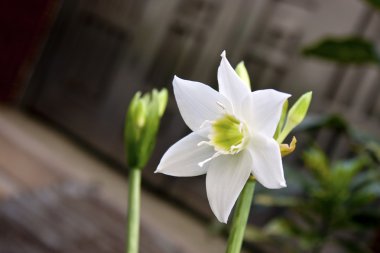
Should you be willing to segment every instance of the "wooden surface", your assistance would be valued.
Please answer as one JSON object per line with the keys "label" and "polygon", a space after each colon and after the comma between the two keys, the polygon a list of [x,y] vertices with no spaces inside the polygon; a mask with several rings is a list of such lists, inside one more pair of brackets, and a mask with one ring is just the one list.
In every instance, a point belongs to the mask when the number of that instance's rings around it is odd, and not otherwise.
{"label": "wooden surface", "polygon": [[[98,197],[94,188],[71,182],[67,182],[62,184],[19,195],[0,204],[0,252],[14,253],[18,252],[39,253],[62,253],[66,252],[75,253],[83,252],[100,253],[109,253],[124,252],[124,215],[107,204]],[[154,233],[143,224],[141,234],[141,253],[185,252],[171,246],[170,242],[163,240],[159,233]]]}
{"label": "wooden surface", "polygon": [[[125,213],[106,202],[100,197],[100,193],[92,183],[74,180],[69,174],[56,168],[49,163],[45,163],[26,149],[11,141],[5,132],[0,132],[0,252],[15,253],[21,252],[34,253],[62,253],[66,252],[75,253],[79,252],[108,253],[124,252]],[[143,224],[141,231],[141,253],[148,253],[155,252],[160,253],[183,252],[172,245],[167,239],[163,239],[158,232],[154,233],[151,228]]]}

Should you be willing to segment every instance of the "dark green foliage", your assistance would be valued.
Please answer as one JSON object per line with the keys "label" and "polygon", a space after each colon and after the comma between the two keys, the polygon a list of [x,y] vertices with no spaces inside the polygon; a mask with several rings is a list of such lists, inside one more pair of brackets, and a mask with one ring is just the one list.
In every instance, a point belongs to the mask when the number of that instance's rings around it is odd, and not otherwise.
{"label": "dark green foliage", "polygon": [[369,5],[378,10],[380,10],[380,0],[365,0]]}
{"label": "dark green foliage", "polygon": [[324,38],[317,42],[305,47],[302,52],[305,56],[312,57],[320,58],[326,60],[331,61],[342,64],[380,64],[380,59],[379,52],[377,52],[375,46],[369,41],[363,38],[357,37],[351,37],[337,38],[331,37],[329,38]]}
{"label": "dark green foliage", "polygon": [[[277,202],[277,206],[281,205],[286,211],[286,216],[275,218],[262,228],[249,227],[246,240],[255,242],[261,252],[278,252],[278,248],[282,248],[281,252],[321,252],[326,246],[338,248],[344,252],[372,252],[369,247],[373,230],[380,225],[380,169],[365,152],[352,159],[334,162],[330,161],[323,151],[317,148],[312,148],[304,153],[303,159],[307,169],[305,174],[299,173],[295,183],[301,186],[299,194],[274,198],[270,201],[266,200],[267,204],[272,205]],[[257,204],[264,204],[259,200],[264,196],[256,196]],[[289,186],[293,183],[288,180]],[[264,197],[271,198],[269,195]]]}

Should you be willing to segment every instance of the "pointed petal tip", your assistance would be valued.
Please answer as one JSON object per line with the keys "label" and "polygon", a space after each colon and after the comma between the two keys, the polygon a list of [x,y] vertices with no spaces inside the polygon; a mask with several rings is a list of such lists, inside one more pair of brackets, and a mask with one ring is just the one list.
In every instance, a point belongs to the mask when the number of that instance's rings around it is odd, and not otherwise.
{"label": "pointed petal tip", "polygon": [[226,51],[224,49],[222,53],[221,52],[221,57],[226,57]]}
{"label": "pointed petal tip", "polygon": [[273,89],[269,89],[267,90],[276,94],[281,94],[284,98],[288,98],[292,96],[291,94],[280,91]]}
{"label": "pointed petal tip", "polygon": [[263,183],[259,181],[265,188],[274,190],[277,189],[286,188],[287,186],[288,185],[284,182],[280,182],[276,184],[272,184],[268,185],[267,183]]}
{"label": "pointed petal tip", "polygon": [[211,206],[212,211],[219,222],[222,223],[227,224],[229,216],[229,212],[228,214],[223,214],[219,213],[216,209],[215,211]]}
{"label": "pointed petal tip", "polygon": [[277,182],[277,184],[272,186],[272,187],[269,188],[269,187],[267,187],[267,188],[271,189],[270,188],[273,189],[279,189],[287,187],[286,181],[284,180],[282,181]]}
{"label": "pointed petal tip", "polygon": [[221,222],[225,224],[229,223],[228,222],[229,217],[230,213],[226,214],[222,219]]}
{"label": "pointed petal tip", "polygon": [[179,80],[181,80],[178,76],[174,75],[172,83],[173,83],[173,85]]}
{"label": "pointed petal tip", "polygon": [[159,165],[154,172],[156,174],[157,173],[161,173],[162,167],[161,169]]}
{"label": "pointed petal tip", "polygon": [[168,171],[164,166],[164,168],[161,166],[159,166],[154,172],[154,174],[158,174],[158,173],[171,176],[172,172],[171,174],[170,171]]}
{"label": "pointed petal tip", "polygon": [[227,224],[228,220],[228,217],[223,219],[219,219],[218,218],[219,222],[226,224]]}

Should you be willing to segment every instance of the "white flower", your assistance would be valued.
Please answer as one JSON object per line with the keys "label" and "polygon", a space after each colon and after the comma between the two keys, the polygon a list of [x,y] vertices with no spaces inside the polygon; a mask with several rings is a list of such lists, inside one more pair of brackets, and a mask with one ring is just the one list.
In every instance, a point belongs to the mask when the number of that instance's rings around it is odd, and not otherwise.
{"label": "white flower", "polygon": [[212,210],[219,221],[226,223],[231,210],[246,182],[251,174],[264,186],[271,189],[286,187],[279,145],[273,138],[278,123],[280,118],[283,104],[290,95],[273,90],[262,90],[251,92],[248,87],[238,76],[226,58],[223,51],[221,63],[218,69],[219,92],[202,83],[184,80],[175,76],[173,82],[175,97],[181,114],[185,122],[193,132],[177,142],[164,154],[156,171],[168,175],[182,177],[202,175],[206,173],[206,185],[208,199]]}

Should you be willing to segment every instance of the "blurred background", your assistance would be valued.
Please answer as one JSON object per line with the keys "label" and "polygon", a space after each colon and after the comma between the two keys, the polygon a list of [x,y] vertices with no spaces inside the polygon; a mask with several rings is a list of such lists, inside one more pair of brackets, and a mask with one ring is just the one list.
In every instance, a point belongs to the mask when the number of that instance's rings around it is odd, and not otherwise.
{"label": "blurred background", "polygon": [[217,87],[216,72],[223,49],[233,66],[243,59],[251,76],[253,89],[272,88],[292,94],[291,105],[303,92],[314,91],[309,116],[294,134],[299,140],[296,153],[284,159],[288,188],[280,191],[271,191],[258,187],[246,237],[246,252],[380,252],[380,144],[380,2],[375,0],[196,0],[49,0],[0,1],[0,225],[0,252],[123,252],[123,230],[127,172],[123,142],[123,130],[126,108],[135,92],[167,87],[171,94],[154,155],[144,174],[142,252],[222,252],[228,227],[217,224],[207,202],[204,177],[176,178],[152,173],[166,149],[189,132],[180,115],[173,96],[171,84],[174,75]]}

